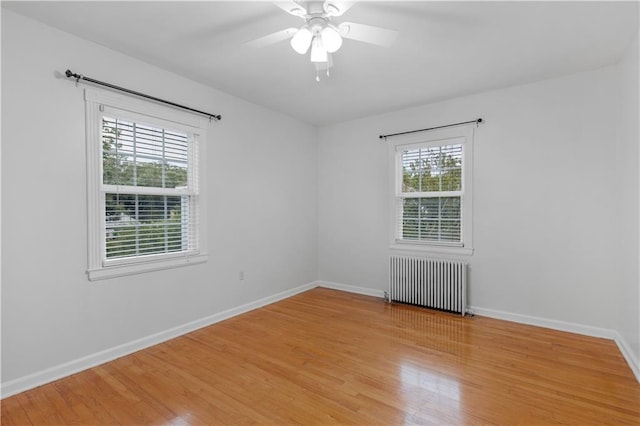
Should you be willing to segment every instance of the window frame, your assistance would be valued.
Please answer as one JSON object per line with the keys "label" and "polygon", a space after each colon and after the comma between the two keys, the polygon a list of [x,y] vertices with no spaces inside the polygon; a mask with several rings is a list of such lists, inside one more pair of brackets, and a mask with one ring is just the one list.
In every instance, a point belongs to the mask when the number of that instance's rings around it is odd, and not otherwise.
{"label": "window frame", "polygon": [[[389,175],[390,194],[389,199],[389,248],[393,251],[413,252],[417,254],[428,253],[447,255],[473,255],[473,144],[475,125],[467,125],[397,136],[388,141]],[[462,145],[462,185],[460,198],[461,206],[461,242],[456,242],[407,240],[400,238],[401,211],[398,207],[399,201],[402,197],[402,150],[408,148],[428,147],[448,145]],[[446,197],[452,193],[448,191],[443,191],[441,196]]]}
{"label": "window frame", "polygon": [[[206,131],[207,123],[204,118],[149,102],[96,89],[85,89],[86,150],[87,156],[87,183],[88,221],[87,226],[88,262],[87,275],[91,281],[173,268],[207,262],[205,213],[206,203],[204,187],[205,177],[205,169],[200,164],[206,156]],[[106,258],[105,196],[112,184],[103,184],[102,139],[102,117],[115,115],[119,118],[187,133],[192,144],[190,148],[190,163],[194,170],[189,170],[192,187],[190,192],[186,194],[194,201],[195,215],[198,218],[194,235],[197,241],[194,250],[110,259]]]}

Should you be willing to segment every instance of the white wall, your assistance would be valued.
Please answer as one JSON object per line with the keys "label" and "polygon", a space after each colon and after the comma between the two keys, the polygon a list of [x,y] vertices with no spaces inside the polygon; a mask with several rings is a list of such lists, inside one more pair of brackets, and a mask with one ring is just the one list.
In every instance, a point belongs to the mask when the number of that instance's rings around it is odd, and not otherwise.
{"label": "white wall", "polygon": [[618,131],[616,164],[617,180],[619,184],[619,240],[618,251],[620,258],[620,284],[618,296],[618,321],[617,328],[635,358],[636,365],[640,366],[640,313],[639,248],[639,201],[640,187],[638,182],[639,176],[640,135],[639,84],[640,73],[639,68],[639,45],[637,35],[618,67],[618,109],[616,114]]}
{"label": "white wall", "polygon": [[[314,281],[317,275],[316,232],[316,129],[310,126],[59,31],[3,9],[2,18],[2,384],[46,369]],[[92,283],[86,277],[87,258],[86,187],[83,88],[58,75],[67,69],[224,116],[221,122],[211,124],[208,131],[208,151],[204,163],[207,173],[209,263]],[[239,281],[239,270],[245,271],[245,281]]]}
{"label": "white wall", "polygon": [[634,294],[633,274],[629,274],[629,286],[621,284],[619,269],[622,259],[619,229],[621,217],[617,209],[620,191],[636,192],[636,197],[628,206],[633,209],[624,220],[631,223],[629,247],[635,247],[635,260],[630,260],[637,271],[637,146],[626,147],[634,154],[624,175],[636,181],[620,181],[617,171],[616,143],[619,70],[615,66],[570,76],[475,95],[325,127],[319,131],[319,280],[383,290],[387,285],[388,233],[388,201],[389,193],[387,147],[377,135],[471,120],[481,116],[485,121],[476,132],[474,171],[474,254],[470,258],[470,304],[484,310],[583,326],[587,329],[617,330],[637,313],[637,294],[624,318],[619,317],[621,298]]}
{"label": "white wall", "polygon": [[[388,218],[387,148],[377,135],[482,117],[487,122],[478,129],[475,149],[474,218],[475,253],[471,258],[471,304],[477,307],[619,331],[638,360],[638,172],[637,39],[620,66],[428,105],[322,128],[318,133],[310,126],[3,10],[2,27],[2,384],[308,283],[319,279],[383,291],[387,286]],[[68,69],[223,115],[223,121],[211,125],[208,134],[208,242],[210,257],[208,264],[90,283],[86,278],[86,184],[82,88],[56,74]],[[245,281],[238,281],[239,270],[245,271]]]}

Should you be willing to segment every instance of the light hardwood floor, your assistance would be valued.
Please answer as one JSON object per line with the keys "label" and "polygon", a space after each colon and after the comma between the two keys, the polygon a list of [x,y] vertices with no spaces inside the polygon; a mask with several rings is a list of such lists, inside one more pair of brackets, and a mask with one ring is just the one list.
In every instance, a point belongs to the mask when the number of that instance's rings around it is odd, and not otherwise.
{"label": "light hardwood floor", "polygon": [[613,342],[481,317],[466,318],[398,304],[389,305],[375,298],[318,288],[1,401],[2,425],[89,424],[299,424],[490,424],[640,424],[640,386]]}

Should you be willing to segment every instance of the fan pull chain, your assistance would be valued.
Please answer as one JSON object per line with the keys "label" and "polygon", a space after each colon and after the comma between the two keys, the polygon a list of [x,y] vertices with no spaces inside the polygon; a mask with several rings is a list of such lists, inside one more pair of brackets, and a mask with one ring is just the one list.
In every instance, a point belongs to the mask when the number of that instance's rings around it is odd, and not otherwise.
{"label": "fan pull chain", "polygon": [[319,71],[320,70],[316,70],[316,82],[320,82]]}

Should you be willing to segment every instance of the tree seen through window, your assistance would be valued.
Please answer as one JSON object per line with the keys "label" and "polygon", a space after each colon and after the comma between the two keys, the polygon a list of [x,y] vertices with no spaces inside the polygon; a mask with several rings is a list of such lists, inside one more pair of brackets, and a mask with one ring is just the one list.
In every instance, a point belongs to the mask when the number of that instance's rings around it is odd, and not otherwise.
{"label": "tree seen through window", "polygon": [[[135,188],[179,188],[186,187],[188,183],[187,135],[127,121],[104,117],[102,128],[102,146],[103,184]],[[106,258],[125,257],[181,251],[187,245],[184,218],[188,217],[189,196],[128,193],[124,192],[106,192],[105,197],[105,214]]]}
{"label": "tree seen through window", "polygon": [[451,242],[461,242],[461,198],[460,194],[462,190],[462,145],[443,145],[441,146],[425,147],[402,150],[402,206],[402,238],[410,240],[421,240]]}

